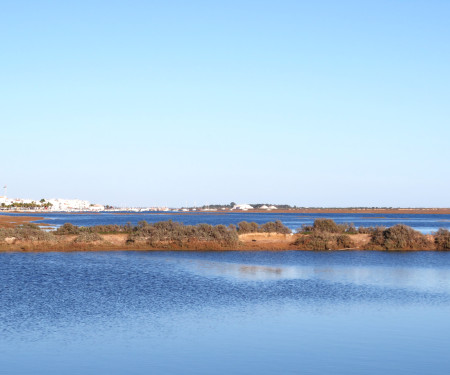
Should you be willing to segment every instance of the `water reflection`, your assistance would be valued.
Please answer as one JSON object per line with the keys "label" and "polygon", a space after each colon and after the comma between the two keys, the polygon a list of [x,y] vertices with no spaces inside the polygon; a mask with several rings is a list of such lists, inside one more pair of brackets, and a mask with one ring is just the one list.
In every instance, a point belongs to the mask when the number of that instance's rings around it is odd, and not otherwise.
{"label": "water reflection", "polygon": [[450,301],[450,253],[413,253],[406,254],[353,252],[319,253],[292,252],[262,253],[217,252],[205,253],[112,252],[96,253],[0,254],[0,375],[22,374],[45,375],[74,374],[229,374],[383,374],[447,374],[450,367],[448,348]]}
{"label": "water reflection", "polygon": [[242,264],[198,260],[184,264],[187,269],[197,274],[208,277],[222,277],[237,281],[242,280],[256,281],[293,280],[297,279],[306,280],[319,280],[334,283],[348,283],[358,285],[365,285],[381,287],[391,287],[425,291],[430,290],[442,292],[450,292],[450,268],[438,269],[414,267],[353,266],[277,266]]}

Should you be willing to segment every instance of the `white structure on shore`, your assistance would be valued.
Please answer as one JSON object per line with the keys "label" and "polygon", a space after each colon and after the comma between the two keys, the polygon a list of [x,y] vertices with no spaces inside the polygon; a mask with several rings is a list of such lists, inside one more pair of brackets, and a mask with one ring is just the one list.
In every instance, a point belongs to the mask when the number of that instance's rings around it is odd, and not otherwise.
{"label": "white structure on shore", "polygon": [[50,199],[45,201],[52,204],[50,205],[53,205],[48,209],[51,211],[81,211],[90,210],[90,202],[86,200],[72,199]]}
{"label": "white structure on shore", "polygon": [[5,196],[0,196],[0,208],[6,206],[10,206],[15,204],[19,205],[17,206],[11,208],[20,210],[24,208],[28,209],[25,207],[18,206],[22,204],[31,204],[36,207],[31,209],[41,211],[63,211],[67,212],[76,211],[102,211],[106,209],[103,205],[95,204],[91,204],[88,200],[72,199],[62,199],[60,198],[46,199],[42,202],[31,199],[17,198],[9,198]]}
{"label": "white structure on shore", "polygon": [[242,210],[244,211],[254,209],[251,205],[247,204],[239,204],[235,205],[232,209],[233,210]]}

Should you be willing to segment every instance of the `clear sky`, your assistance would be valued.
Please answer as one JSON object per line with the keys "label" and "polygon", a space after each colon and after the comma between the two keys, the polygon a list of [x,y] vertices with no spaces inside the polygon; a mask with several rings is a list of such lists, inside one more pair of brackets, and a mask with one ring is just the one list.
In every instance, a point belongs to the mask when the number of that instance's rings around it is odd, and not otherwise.
{"label": "clear sky", "polygon": [[450,0],[437,1],[333,1],[233,1],[105,1],[39,1],[3,0],[0,4],[0,185],[8,184],[8,196],[30,198],[54,197],[87,199],[97,203],[138,206],[260,202],[287,203],[305,206],[450,206]]}

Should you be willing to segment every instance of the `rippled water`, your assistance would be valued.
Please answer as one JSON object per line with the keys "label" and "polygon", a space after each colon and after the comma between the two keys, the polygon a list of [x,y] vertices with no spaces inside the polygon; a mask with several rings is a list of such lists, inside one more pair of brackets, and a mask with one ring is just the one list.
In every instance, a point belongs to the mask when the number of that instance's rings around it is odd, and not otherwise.
{"label": "rippled water", "polygon": [[426,252],[405,253],[393,252],[107,252],[103,253],[0,253],[0,374],[334,374],[448,374],[450,370],[450,253]]}

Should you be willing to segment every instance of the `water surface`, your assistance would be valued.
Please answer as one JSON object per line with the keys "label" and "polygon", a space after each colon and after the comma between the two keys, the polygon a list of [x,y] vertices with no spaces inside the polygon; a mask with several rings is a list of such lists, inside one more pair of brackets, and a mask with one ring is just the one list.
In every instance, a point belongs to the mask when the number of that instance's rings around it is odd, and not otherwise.
{"label": "water surface", "polygon": [[107,252],[103,253],[0,253],[0,374],[281,374],[377,374],[384,373],[407,374],[448,374],[450,370],[448,351],[450,340],[450,253],[434,252],[256,252]]}

